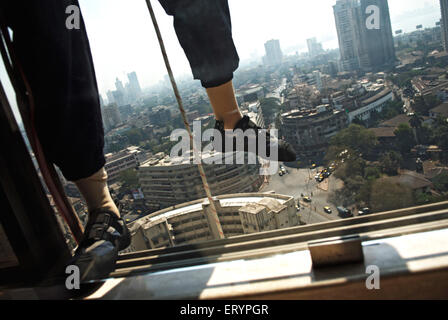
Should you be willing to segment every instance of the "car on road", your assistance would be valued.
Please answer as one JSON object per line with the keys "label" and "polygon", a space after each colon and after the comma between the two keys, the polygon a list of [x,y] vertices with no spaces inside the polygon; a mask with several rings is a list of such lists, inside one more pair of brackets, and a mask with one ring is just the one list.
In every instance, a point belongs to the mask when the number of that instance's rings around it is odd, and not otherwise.
{"label": "car on road", "polygon": [[318,166],[316,164],[312,164],[310,168],[310,169],[314,169]]}
{"label": "car on road", "polygon": [[324,209],[325,212],[329,214],[333,213],[332,212],[332,210],[329,206],[325,206]]}
{"label": "car on road", "polygon": [[308,202],[308,203],[312,202],[311,198],[309,196],[305,196],[304,198],[303,196],[303,201]]}
{"label": "car on road", "polygon": [[353,217],[353,213],[348,209],[344,207],[337,207],[338,213],[338,215],[342,218],[348,218]]}
{"label": "car on road", "polygon": [[284,166],[280,166],[280,171],[284,174],[288,173],[287,172],[286,168]]}
{"label": "car on road", "polygon": [[371,213],[371,212],[370,208],[362,208],[362,209],[358,211],[358,215],[361,216],[367,215]]}
{"label": "car on road", "polygon": [[316,179],[316,181],[320,183],[321,182],[324,180],[324,176],[323,175],[319,175]]}

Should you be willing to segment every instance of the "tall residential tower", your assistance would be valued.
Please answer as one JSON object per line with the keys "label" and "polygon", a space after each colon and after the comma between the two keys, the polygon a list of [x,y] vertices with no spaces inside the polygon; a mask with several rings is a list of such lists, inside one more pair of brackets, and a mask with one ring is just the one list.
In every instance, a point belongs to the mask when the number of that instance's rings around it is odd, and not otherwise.
{"label": "tall residential tower", "polygon": [[283,54],[280,47],[280,43],[279,40],[271,40],[265,43],[265,45],[266,56],[264,58],[264,63],[267,65],[277,65],[282,63],[283,58]]}
{"label": "tall residential tower", "polygon": [[382,67],[394,65],[396,60],[392,30],[388,4],[388,0],[337,0],[336,6],[333,6],[341,56],[341,64],[344,71],[352,71],[357,70],[370,71],[378,69]]}
{"label": "tall residential tower", "polygon": [[443,46],[445,51],[448,51],[448,0],[440,0],[441,14],[441,22],[442,38]]}

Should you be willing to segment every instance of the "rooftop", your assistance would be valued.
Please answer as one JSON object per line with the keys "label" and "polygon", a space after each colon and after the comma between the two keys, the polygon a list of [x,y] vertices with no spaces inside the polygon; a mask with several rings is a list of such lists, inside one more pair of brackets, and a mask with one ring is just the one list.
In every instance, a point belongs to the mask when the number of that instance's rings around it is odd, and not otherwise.
{"label": "rooftop", "polygon": [[[263,208],[265,208],[266,201],[260,203],[262,204],[256,205],[266,198],[268,199],[277,200],[274,202],[278,202],[277,207],[282,205],[291,199],[291,197],[283,195],[264,193],[241,193],[243,194],[223,195],[215,197],[215,199],[219,200],[221,207],[241,207],[249,205],[259,208],[259,205]],[[176,216],[203,210],[203,205],[209,204],[208,199],[202,199],[182,204],[159,211],[137,220],[131,224],[131,229],[136,222],[139,225],[156,224],[161,220]]]}
{"label": "rooftop", "polygon": [[404,114],[401,114],[389,120],[380,123],[379,127],[386,127],[397,128],[400,124],[405,123],[409,124],[409,122],[411,118],[408,116]]}
{"label": "rooftop", "polygon": [[391,137],[395,137],[395,128],[393,127],[382,127],[378,128],[370,128],[369,131],[373,132],[377,138],[384,138]]}
{"label": "rooftop", "polygon": [[[182,166],[191,165],[195,164],[194,159],[193,151],[189,150],[185,156],[173,157],[169,155],[165,155],[152,158],[142,163],[140,167],[142,168],[155,167],[159,167]],[[234,157],[234,152],[224,153],[210,151],[208,152],[202,152],[200,155],[203,162],[207,163],[211,163],[216,162],[221,158],[222,163],[226,163],[225,159]],[[224,154],[224,158],[222,158]],[[234,163],[233,162],[228,163]]]}
{"label": "rooftop", "polygon": [[413,171],[403,170],[398,176],[385,178],[386,179],[396,183],[402,186],[407,187],[413,190],[415,190],[425,188],[432,186],[432,182],[427,179],[424,175],[417,173]]}
{"label": "rooftop", "polygon": [[364,105],[368,105],[388,95],[392,92],[391,89],[387,88],[385,88],[385,89],[371,97],[367,99],[362,101],[363,106]]}
{"label": "rooftop", "polygon": [[430,111],[434,113],[439,114],[444,117],[448,117],[448,103],[444,103],[430,110]]}

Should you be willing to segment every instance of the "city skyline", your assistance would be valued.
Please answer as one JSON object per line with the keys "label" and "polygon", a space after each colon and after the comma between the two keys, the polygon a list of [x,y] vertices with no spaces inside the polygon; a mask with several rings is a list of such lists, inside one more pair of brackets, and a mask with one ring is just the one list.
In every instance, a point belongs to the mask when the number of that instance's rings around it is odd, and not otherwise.
{"label": "city skyline", "polygon": [[[116,77],[124,79],[130,70],[136,70],[143,88],[156,84],[163,79],[166,72],[152,25],[144,2],[123,3],[118,0],[103,0],[89,1],[81,0],[80,3],[86,23],[92,49],[100,91],[104,97],[107,90],[113,90]],[[336,0],[323,0],[313,3],[306,3],[287,0],[279,0],[274,7],[271,2],[266,0],[255,1],[240,1],[230,0],[234,40],[242,62],[253,59],[261,60],[264,53],[264,43],[271,39],[279,39],[285,55],[307,51],[307,39],[315,37],[323,44],[324,49],[338,49],[338,43],[333,11]],[[406,32],[414,31],[417,24],[422,24],[426,27],[433,27],[440,18],[439,0],[390,0],[389,4],[393,30],[402,29]],[[179,77],[186,75],[192,79],[188,62],[177,40],[172,23],[172,18],[166,14],[156,0],[153,6],[161,28],[175,75]],[[138,36],[129,37],[130,33],[137,29],[141,30]]]}
{"label": "city skyline", "polygon": [[[129,72],[135,71],[138,75],[142,89],[157,84],[166,74],[165,67],[145,3],[141,1],[123,2],[119,0],[97,0],[93,1],[79,0],[89,36],[100,94],[105,98],[108,90],[115,90],[115,79],[126,79]],[[283,53],[287,55],[296,52],[307,52],[307,39],[315,37],[325,50],[339,48],[333,10],[336,0],[322,0],[317,3],[296,3],[290,0],[279,0],[277,6],[266,0],[258,0],[255,7],[253,1],[243,1],[229,0],[232,17],[233,33],[236,45],[242,62],[253,59],[261,60],[264,53],[264,43],[270,39],[279,39]],[[433,27],[441,16],[439,0],[390,0],[389,5],[393,31],[401,29],[405,32],[414,31],[417,24],[421,24],[425,27]],[[184,53],[177,40],[172,23],[172,17],[167,16],[159,4],[155,2],[154,8],[162,30],[168,52],[176,77],[186,76],[192,80],[190,68]],[[15,106],[14,93],[6,75],[3,63],[0,63],[0,75],[11,102]],[[310,10],[315,14],[298,15],[301,19],[293,20],[297,12]],[[137,29],[142,30],[138,37],[129,37],[129,33]],[[283,10],[286,5],[298,10]],[[268,17],[273,23],[268,23],[261,17]],[[323,19],[328,19],[329,23],[321,23]],[[258,32],[250,32],[260,28]],[[252,12],[248,17],[247,12]]]}

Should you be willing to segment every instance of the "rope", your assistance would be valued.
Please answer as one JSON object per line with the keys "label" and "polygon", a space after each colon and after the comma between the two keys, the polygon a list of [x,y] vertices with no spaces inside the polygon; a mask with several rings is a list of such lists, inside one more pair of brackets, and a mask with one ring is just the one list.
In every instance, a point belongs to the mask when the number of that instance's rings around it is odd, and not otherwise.
{"label": "rope", "polygon": [[[160,29],[151,4],[150,0],[146,0],[146,1],[157,36],[166,67],[172,86],[179,108],[185,126],[190,138],[190,143],[193,149],[193,155],[195,156],[199,154],[195,147],[195,145],[193,142],[193,135],[189,124],[187,118],[186,113],[184,109],[182,100],[175,80],[167,54],[163,39],[161,35]],[[200,160],[198,166],[199,172],[202,180],[203,186],[210,204],[210,206],[212,213],[212,217],[215,222],[219,236],[222,240],[225,238],[215,205],[213,199],[204,169]]]}

